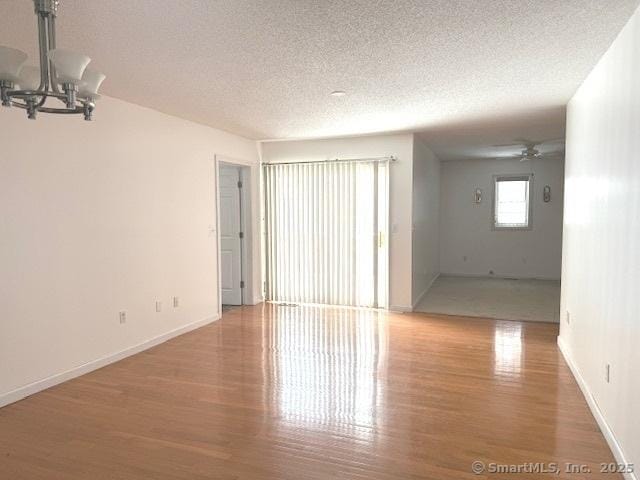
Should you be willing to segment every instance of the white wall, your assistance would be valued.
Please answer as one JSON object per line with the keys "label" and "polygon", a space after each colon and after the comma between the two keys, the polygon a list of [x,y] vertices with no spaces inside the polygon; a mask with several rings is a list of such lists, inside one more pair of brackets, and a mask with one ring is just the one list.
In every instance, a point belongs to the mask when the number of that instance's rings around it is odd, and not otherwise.
{"label": "white wall", "polygon": [[262,143],[262,158],[264,162],[283,161],[318,161],[337,158],[369,158],[393,155],[399,160],[391,165],[390,182],[390,220],[391,224],[390,241],[390,309],[410,310],[412,306],[411,273],[411,228],[412,224],[411,209],[412,195],[411,190],[412,180],[413,134],[398,134],[396,135],[387,135],[293,141],[269,142]]}
{"label": "white wall", "polygon": [[[214,155],[218,153],[257,162],[257,150],[255,142],[114,99],[104,98],[99,105],[94,123],[77,118],[41,115],[37,121],[27,121],[23,111],[2,109],[0,113],[0,269],[0,405],[52,383],[51,377],[63,373],[200,321],[205,321],[218,317],[218,300],[215,223]],[[127,310],[128,322],[120,326],[118,311]],[[173,310],[171,297],[180,296],[180,307]],[[163,312],[155,313],[155,300],[163,301]]]}
{"label": "white wall", "polygon": [[434,153],[415,135],[413,149],[412,218],[413,231],[412,238],[412,303],[414,308],[440,273],[439,232],[440,200],[440,162]]}
{"label": "white wall", "polygon": [[[443,162],[441,168],[441,238],[441,273],[454,275],[486,276],[492,270],[497,277],[560,279],[561,261],[563,194],[563,162],[558,159],[545,159],[522,162],[510,159],[488,160],[480,159]],[[492,229],[492,217],[493,174],[534,173],[532,229],[520,231],[497,231]],[[551,202],[544,203],[541,195],[544,185],[551,185]],[[474,202],[475,188],[481,188],[483,192],[481,205]]]}
{"label": "white wall", "polygon": [[[565,210],[560,345],[618,458],[640,465],[640,153],[640,10],[638,10],[613,44],[574,96],[568,106]],[[605,364],[611,364],[610,384],[605,381]],[[565,311],[570,311],[570,324],[566,320]]]}

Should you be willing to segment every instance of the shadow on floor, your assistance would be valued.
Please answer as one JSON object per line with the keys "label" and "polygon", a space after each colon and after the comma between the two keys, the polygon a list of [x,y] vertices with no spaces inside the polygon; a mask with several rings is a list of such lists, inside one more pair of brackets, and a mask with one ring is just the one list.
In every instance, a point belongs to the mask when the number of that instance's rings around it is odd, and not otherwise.
{"label": "shadow on floor", "polygon": [[239,305],[222,305],[222,313],[226,313],[233,310],[241,308],[241,306]]}

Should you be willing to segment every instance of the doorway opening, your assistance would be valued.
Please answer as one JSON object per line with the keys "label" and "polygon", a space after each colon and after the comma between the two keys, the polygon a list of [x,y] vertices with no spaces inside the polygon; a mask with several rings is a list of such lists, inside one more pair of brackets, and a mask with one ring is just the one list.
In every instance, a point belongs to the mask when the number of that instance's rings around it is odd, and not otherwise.
{"label": "doorway opening", "polygon": [[251,196],[251,170],[249,166],[225,160],[217,160],[218,228],[218,259],[219,295],[221,312],[227,311],[233,307],[252,303],[251,281],[252,275],[251,243],[252,231]]}

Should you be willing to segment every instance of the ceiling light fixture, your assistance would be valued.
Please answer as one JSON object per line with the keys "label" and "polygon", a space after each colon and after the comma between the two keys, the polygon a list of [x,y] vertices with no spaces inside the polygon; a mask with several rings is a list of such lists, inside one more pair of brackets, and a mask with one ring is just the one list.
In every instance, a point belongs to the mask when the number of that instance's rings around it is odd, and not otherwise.
{"label": "ceiling light fixture", "polygon": [[342,97],[346,95],[346,93],[345,91],[337,90],[330,93],[330,95],[334,97]]}
{"label": "ceiling light fixture", "polygon": [[[97,92],[106,75],[86,68],[91,59],[85,55],[68,50],[56,48],[56,38],[55,21],[60,0],[34,0],[35,12],[37,17],[39,44],[39,67],[24,65],[28,57],[26,53],[10,47],[0,46],[0,90],[2,105],[6,107],[15,106],[26,110],[29,119],[35,119],[38,112],[57,114],[83,114],[85,120],[91,121],[96,101],[100,96]],[[58,99],[65,106],[44,106],[50,97]]]}

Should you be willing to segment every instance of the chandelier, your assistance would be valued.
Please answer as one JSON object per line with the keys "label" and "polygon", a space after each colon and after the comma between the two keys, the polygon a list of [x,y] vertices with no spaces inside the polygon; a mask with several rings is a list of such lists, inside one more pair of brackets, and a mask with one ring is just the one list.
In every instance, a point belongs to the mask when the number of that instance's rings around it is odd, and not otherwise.
{"label": "chandelier", "polygon": [[[34,0],[37,21],[39,42],[39,66],[25,66],[28,56],[22,51],[0,45],[0,90],[2,105],[6,107],[17,107],[26,110],[29,119],[35,119],[38,112],[57,114],[82,114],[87,121],[91,121],[96,102],[99,98],[98,89],[105,78],[104,74],[86,68],[91,59],[83,54],[68,50],[56,48],[56,38],[55,21],[60,0]],[[55,103],[46,103],[51,98]]]}

